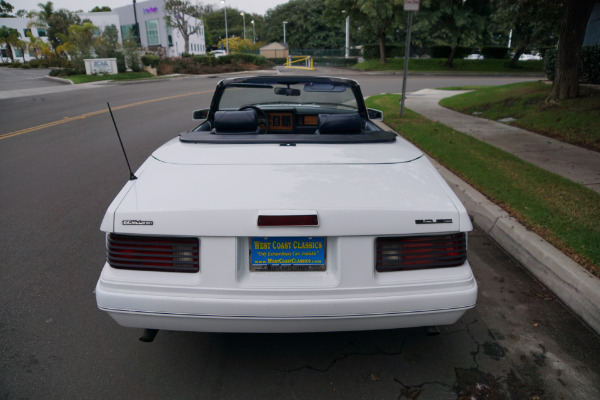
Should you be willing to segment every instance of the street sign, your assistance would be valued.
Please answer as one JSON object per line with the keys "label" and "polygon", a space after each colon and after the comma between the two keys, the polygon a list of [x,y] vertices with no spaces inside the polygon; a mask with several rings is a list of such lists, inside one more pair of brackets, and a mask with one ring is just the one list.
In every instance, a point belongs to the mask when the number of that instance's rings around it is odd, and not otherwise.
{"label": "street sign", "polygon": [[419,6],[420,0],[404,0],[404,11],[417,11],[419,10]]}

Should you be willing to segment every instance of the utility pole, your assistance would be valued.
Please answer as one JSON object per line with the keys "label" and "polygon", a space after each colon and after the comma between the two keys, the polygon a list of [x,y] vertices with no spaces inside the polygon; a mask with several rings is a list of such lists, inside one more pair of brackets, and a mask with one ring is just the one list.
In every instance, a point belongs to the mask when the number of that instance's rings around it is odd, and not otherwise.
{"label": "utility pole", "polygon": [[419,0],[404,0],[404,10],[409,12],[406,40],[404,62],[404,67],[403,80],[402,91],[401,104],[400,115],[403,116],[404,114],[404,108],[406,93],[407,77],[408,63],[410,54],[411,32],[413,16],[414,11],[418,11],[419,7]]}

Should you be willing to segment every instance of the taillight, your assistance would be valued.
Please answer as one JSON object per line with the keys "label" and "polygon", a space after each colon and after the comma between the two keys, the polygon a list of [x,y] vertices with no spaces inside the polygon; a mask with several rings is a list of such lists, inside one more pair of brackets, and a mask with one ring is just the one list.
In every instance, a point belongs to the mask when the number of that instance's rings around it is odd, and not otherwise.
{"label": "taillight", "polygon": [[466,261],[467,255],[466,236],[465,232],[456,234],[433,236],[403,237],[381,237],[376,239],[376,270],[380,272],[434,268],[449,267],[462,265]]}
{"label": "taillight", "polygon": [[112,268],[157,271],[182,272],[199,272],[199,242],[197,238],[162,237],[121,235],[110,233],[107,239],[107,259]]}

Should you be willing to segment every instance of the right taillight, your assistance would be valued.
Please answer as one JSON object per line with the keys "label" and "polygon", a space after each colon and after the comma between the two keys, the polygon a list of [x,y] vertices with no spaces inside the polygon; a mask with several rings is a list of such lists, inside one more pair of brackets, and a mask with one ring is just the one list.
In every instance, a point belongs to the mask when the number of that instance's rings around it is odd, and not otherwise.
{"label": "right taillight", "polygon": [[402,237],[380,237],[376,239],[376,271],[381,272],[460,266],[466,261],[467,256],[466,233],[457,233],[457,234],[426,236]]}
{"label": "right taillight", "polygon": [[119,235],[110,233],[107,240],[107,261],[113,268],[122,269],[177,272],[199,272],[199,242],[197,238],[164,237]]}

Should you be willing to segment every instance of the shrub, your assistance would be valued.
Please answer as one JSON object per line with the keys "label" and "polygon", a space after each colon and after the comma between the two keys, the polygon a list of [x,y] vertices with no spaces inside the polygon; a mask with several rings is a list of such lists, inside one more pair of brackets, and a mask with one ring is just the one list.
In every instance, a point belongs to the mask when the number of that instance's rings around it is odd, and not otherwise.
{"label": "shrub", "polygon": [[200,65],[209,66],[215,66],[216,64],[216,59],[214,56],[200,55],[195,55],[194,58],[195,62],[199,63]]}
{"label": "shrub", "polygon": [[225,64],[235,64],[248,63],[256,65],[262,68],[266,63],[266,58],[263,56],[251,54],[241,53],[233,53],[228,55],[216,58],[216,63],[220,65]]}
{"label": "shrub", "polygon": [[594,46],[586,46],[582,48],[581,55],[581,79],[585,82],[593,84],[600,84],[600,46],[596,45]]}
{"label": "shrub", "polygon": [[117,65],[117,69],[119,73],[122,73],[126,72],[127,68],[126,66],[125,55],[121,52],[117,52],[115,55]]}
{"label": "shrub", "polygon": [[20,68],[25,69],[30,69],[31,67],[32,66],[28,63],[25,63],[21,65]]}
{"label": "shrub", "polygon": [[[368,44],[363,47],[363,56],[367,59],[380,59],[380,48],[379,44]],[[396,44],[386,44],[385,46],[386,58],[403,57],[404,53],[404,46]]]}
{"label": "shrub", "polygon": [[144,66],[149,66],[153,68],[155,68],[159,65],[160,59],[158,56],[151,54],[145,54],[145,55],[141,57],[141,61]]}
{"label": "shrub", "polygon": [[547,49],[544,55],[544,72],[548,79],[552,81],[554,80],[556,66],[557,52],[557,48]]}
{"label": "shrub", "polygon": [[487,59],[503,59],[508,58],[508,56],[509,48],[497,46],[491,46],[487,47],[483,47],[481,51],[481,54]]}
{"label": "shrub", "polygon": [[349,58],[337,57],[314,57],[314,64],[317,65],[340,66],[352,66],[358,63],[358,58],[354,57]]}
{"label": "shrub", "polygon": [[[438,46],[431,46],[429,49],[429,53],[432,58],[442,58],[447,59],[450,55],[452,50],[451,46],[445,45],[440,45]],[[458,47],[455,54],[454,58],[463,58],[470,54],[473,50],[469,47]]]}
{"label": "shrub", "polygon": [[40,66],[40,61],[36,59],[33,59],[29,61],[29,66],[32,68],[39,68]]}
{"label": "shrub", "polygon": [[[580,80],[583,82],[593,84],[600,84],[600,46],[596,45],[594,46],[586,46],[582,47],[580,62]],[[557,60],[557,49],[547,49],[544,58],[544,72],[548,79],[552,81],[554,80]]]}

